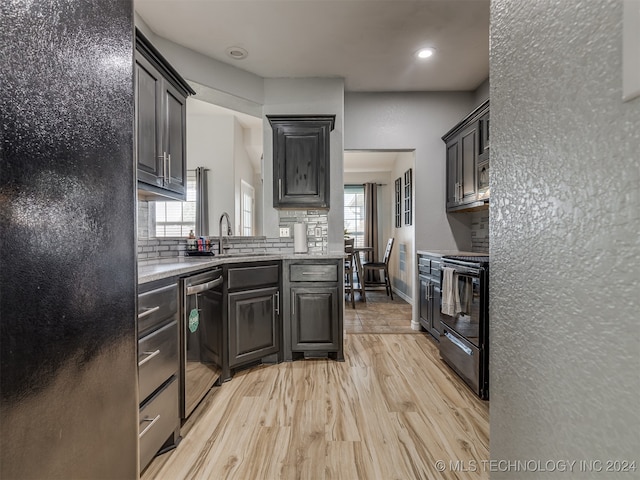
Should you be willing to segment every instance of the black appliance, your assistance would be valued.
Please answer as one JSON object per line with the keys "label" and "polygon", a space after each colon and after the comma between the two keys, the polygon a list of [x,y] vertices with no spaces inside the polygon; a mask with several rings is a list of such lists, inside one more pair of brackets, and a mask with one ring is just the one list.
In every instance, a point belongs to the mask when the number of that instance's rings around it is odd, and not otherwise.
{"label": "black appliance", "polygon": [[[448,312],[444,304],[440,317],[442,324],[442,329],[439,346],[441,358],[466,382],[477,395],[484,399],[489,399],[489,256],[443,256],[443,266],[441,274],[441,284],[443,300],[446,295],[445,290],[449,287],[453,306]],[[453,271],[449,283],[446,278],[449,267]]]}
{"label": "black appliance", "polygon": [[183,289],[184,295],[182,307],[181,392],[181,415],[183,419],[187,418],[204,397],[218,381],[222,371],[223,325],[223,273],[221,267],[211,271],[185,278]]}

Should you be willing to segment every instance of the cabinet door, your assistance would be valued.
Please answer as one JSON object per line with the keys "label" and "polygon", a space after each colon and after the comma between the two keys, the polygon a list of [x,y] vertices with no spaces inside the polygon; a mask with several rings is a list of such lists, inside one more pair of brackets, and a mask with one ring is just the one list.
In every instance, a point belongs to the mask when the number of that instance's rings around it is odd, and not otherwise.
{"label": "cabinet door", "polygon": [[334,286],[324,287],[291,287],[291,323],[292,351],[339,351],[341,342],[338,302],[339,297],[338,288]]}
{"label": "cabinet door", "polygon": [[482,155],[488,152],[490,147],[490,139],[489,132],[490,122],[489,113],[485,113],[479,120],[479,155]]}
{"label": "cabinet door", "polygon": [[158,122],[160,115],[163,77],[144,57],[136,56],[135,95],[136,100],[135,107],[135,115],[137,128],[136,135],[136,152],[138,180],[148,184],[161,187],[163,183],[163,169],[160,127]]}
{"label": "cabinet door", "polygon": [[459,197],[460,203],[468,203],[476,200],[476,164],[478,144],[478,130],[476,122],[462,132],[460,136],[460,150],[459,155],[460,159],[458,177],[458,181],[460,185],[460,192]]}
{"label": "cabinet door", "polygon": [[162,96],[163,94],[163,118],[164,122],[163,139],[163,151],[169,156],[166,163],[168,169],[166,173],[164,188],[177,193],[182,194],[186,194],[186,99],[172,85],[165,81],[163,85]]}
{"label": "cabinet door", "polygon": [[235,293],[230,293],[228,297],[229,321],[229,366],[232,367],[256,360],[279,351],[278,300],[278,287],[268,288]]}
{"label": "cabinet door", "polygon": [[312,207],[325,208],[329,207],[329,126],[328,121],[326,125],[320,123],[308,125],[283,124],[275,126],[274,137],[274,207]]}
{"label": "cabinet door", "polygon": [[430,330],[429,313],[430,303],[429,305],[430,282],[425,278],[419,277],[419,322],[426,330]]}
{"label": "cabinet door", "polygon": [[457,136],[456,139],[448,143],[446,147],[447,151],[446,162],[446,167],[447,171],[446,176],[447,180],[446,189],[447,195],[446,202],[447,208],[458,205],[459,200],[458,177],[458,170],[459,144]]}
{"label": "cabinet door", "polygon": [[439,338],[442,331],[441,318],[441,289],[440,284],[434,282],[432,285],[430,298],[431,320],[431,332],[434,337]]}

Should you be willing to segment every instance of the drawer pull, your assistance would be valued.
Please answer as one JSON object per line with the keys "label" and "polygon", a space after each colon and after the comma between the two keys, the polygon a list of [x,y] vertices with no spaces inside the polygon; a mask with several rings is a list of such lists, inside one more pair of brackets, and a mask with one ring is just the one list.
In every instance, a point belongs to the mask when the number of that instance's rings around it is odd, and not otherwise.
{"label": "drawer pull", "polygon": [[140,421],[143,422],[150,422],[145,428],[139,435],[139,438],[142,438],[153,426],[160,418],[160,414],[158,414],[155,418],[151,419],[149,418],[145,418]]}
{"label": "drawer pull", "polygon": [[470,356],[474,354],[473,353],[472,349],[463,344],[463,343],[448,332],[445,332],[445,337],[446,337],[455,345],[465,353]]}
{"label": "drawer pull", "polygon": [[304,275],[316,275],[322,272],[305,272],[307,271],[301,273]]}
{"label": "drawer pull", "polygon": [[218,286],[223,283],[223,276],[206,283],[187,287],[186,291],[186,295],[188,296],[203,292],[209,290]]}
{"label": "drawer pull", "polygon": [[137,318],[140,319],[141,319],[159,310],[160,308],[160,306],[156,306],[152,308],[145,309],[145,311],[139,314],[138,314]]}
{"label": "drawer pull", "polygon": [[160,350],[159,349],[153,352],[143,352],[144,355],[147,355],[147,357],[143,359],[144,360],[138,362],[138,366],[140,367],[144,364],[149,361],[154,357],[160,354]]}

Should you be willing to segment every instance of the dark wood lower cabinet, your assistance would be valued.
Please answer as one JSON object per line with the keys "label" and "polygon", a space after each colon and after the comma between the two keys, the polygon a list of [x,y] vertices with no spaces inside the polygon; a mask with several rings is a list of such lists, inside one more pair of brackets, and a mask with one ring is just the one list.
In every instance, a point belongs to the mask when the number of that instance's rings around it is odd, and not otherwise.
{"label": "dark wood lower cabinet", "polygon": [[284,360],[291,360],[302,355],[312,356],[322,354],[338,360],[343,360],[343,273],[342,259],[331,259],[321,260],[305,259],[307,260],[284,261],[284,290],[288,296],[283,303],[284,323],[283,327],[284,351]]}
{"label": "dark wood lower cabinet", "polygon": [[440,318],[441,312],[441,256],[422,253],[418,253],[417,256],[419,291],[419,322],[423,328],[431,334],[438,342],[443,331]]}
{"label": "dark wood lower cabinet", "polygon": [[338,302],[340,298],[337,287],[291,287],[291,319],[292,351],[339,351],[341,336],[338,331],[340,327]]}
{"label": "dark wood lower cabinet", "polygon": [[266,357],[279,351],[280,344],[279,340],[280,334],[278,309],[279,291],[278,287],[267,288],[229,294],[228,299],[229,315],[229,366],[233,367]]}

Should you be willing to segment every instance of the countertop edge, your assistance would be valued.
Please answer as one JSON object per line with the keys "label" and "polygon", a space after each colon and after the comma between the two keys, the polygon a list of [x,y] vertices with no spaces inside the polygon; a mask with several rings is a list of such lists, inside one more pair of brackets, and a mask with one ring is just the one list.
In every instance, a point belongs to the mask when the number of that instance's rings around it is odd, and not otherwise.
{"label": "countertop edge", "polygon": [[219,257],[214,256],[210,257],[185,257],[165,258],[154,261],[143,261],[138,264],[138,285],[171,277],[182,276],[219,266],[232,263],[248,263],[265,261],[300,260],[335,260],[345,258],[345,254],[341,252],[321,254],[312,254],[276,253],[273,254]]}

